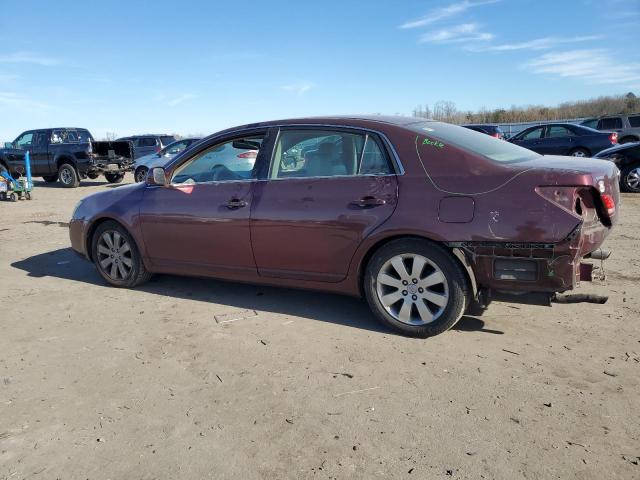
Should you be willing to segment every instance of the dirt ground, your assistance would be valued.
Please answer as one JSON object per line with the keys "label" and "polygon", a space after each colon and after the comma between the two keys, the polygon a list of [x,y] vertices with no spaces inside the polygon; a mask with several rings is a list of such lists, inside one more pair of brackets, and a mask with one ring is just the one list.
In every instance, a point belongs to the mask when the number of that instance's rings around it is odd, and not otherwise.
{"label": "dirt ground", "polygon": [[640,195],[623,195],[622,219],[605,246],[615,252],[606,265],[608,279],[579,289],[611,295],[607,305],[558,305],[551,308],[495,304],[481,317],[464,317],[452,331],[428,340],[408,339],[381,329],[360,300],[324,294],[235,284],[209,280],[159,276],[137,291],[107,288],[91,264],[71,253],[66,223],[78,198],[110,186],[98,180],[70,190],[38,183],[33,201],[0,204],[0,479],[119,479],[290,478],[619,479],[640,478]]}

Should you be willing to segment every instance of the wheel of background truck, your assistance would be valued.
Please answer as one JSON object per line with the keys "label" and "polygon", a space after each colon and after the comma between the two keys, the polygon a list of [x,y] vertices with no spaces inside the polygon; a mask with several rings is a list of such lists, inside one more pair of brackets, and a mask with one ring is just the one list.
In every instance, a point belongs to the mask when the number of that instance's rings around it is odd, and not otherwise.
{"label": "wheel of background truck", "polygon": [[139,183],[142,182],[146,181],[147,176],[148,172],[148,168],[143,166],[136,168],[134,175],[135,181]]}
{"label": "wheel of background truck", "polygon": [[114,184],[122,182],[124,178],[124,174],[122,173],[105,173],[105,178],[109,183]]}
{"label": "wheel of background truck", "polygon": [[87,173],[87,177],[90,179],[94,180],[98,178],[99,176],[99,174],[95,173]]}
{"label": "wheel of background truck", "polygon": [[143,264],[141,255],[133,238],[124,227],[113,221],[108,221],[99,225],[91,238],[92,257],[99,273],[112,286],[131,288],[146,282],[151,276]]}
{"label": "wheel of background truck", "polygon": [[579,157],[589,157],[591,156],[590,152],[586,149],[582,148],[577,148],[572,150],[569,154],[570,156]]}
{"label": "wheel of background truck", "polygon": [[640,193],[640,164],[635,164],[633,165],[629,165],[623,168],[621,172],[621,177],[620,181],[621,185],[621,189],[627,192]]}
{"label": "wheel of background truck", "polygon": [[453,256],[441,246],[418,239],[398,239],[385,245],[373,255],[366,268],[364,280],[364,290],[367,301],[372,311],[382,323],[403,334],[414,337],[425,338],[439,334],[449,329],[461,318],[471,297],[469,283],[465,272]]}
{"label": "wheel of background truck", "polygon": [[53,183],[57,181],[58,179],[58,175],[50,175],[48,176],[44,176],[42,177],[45,182],[49,183]]}
{"label": "wheel of background truck", "polygon": [[15,202],[17,202],[18,198],[16,194],[15,193],[11,193],[9,197],[10,201]]}
{"label": "wheel of background truck", "polygon": [[79,177],[76,170],[72,164],[65,163],[60,166],[58,173],[58,178],[63,187],[68,188],[75,188],[79,186],[80,182]]}

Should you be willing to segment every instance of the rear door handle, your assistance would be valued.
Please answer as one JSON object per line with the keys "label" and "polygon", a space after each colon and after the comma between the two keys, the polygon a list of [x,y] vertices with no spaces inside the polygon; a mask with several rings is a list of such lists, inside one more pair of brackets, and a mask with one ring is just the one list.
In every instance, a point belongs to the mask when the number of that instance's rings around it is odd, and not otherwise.
{"label": "rear door handle", "polygon": [[353,202],[352,204],[361,208],[365,208],[379,206],[386,204],[386,200],[370,196],[367,196]]}
{"label": "rear door handle", "polygon": [[241,208],[247,206],[247,202],[243,200],[237,199],[233,199],[229,200],[226,206],[230,209],[236,209]]}

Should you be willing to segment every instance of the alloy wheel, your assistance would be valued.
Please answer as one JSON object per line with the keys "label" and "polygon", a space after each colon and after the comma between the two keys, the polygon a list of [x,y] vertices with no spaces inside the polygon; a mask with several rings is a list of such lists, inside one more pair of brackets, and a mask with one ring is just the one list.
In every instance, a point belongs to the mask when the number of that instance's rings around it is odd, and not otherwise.
{"label": "alloy wheel", "polygon": [[73,181],[71,173],[67,168],[63,168],[60,172],[60,178],[63,183],[68,185],[69,184]]}
{"label": "alloy wheel", "polygon": [[586,153],[585,152],[581,150],[578,150],[574,152],[573,151],[572,156],[577,157],[587,157]]}
{"label": "alloy wheel", "polygon": [[97,244],[97,250],[98,262],[103,272],[112,279],[117,281],[121,280],[125,280],[130,276],[133,265],[131,247],[125,237],[119,232],[112,230],[106,230],[100,237]]}
{"label": "alloy wheel", "polygon": [[376,278],[376,289],[379,300],[383,307],[392,317],[401,322],[410,325],[424,325],[432,322],[442,315],[449,301],[449,294],[447,280],[442,270],[434,263],[425,257],[417,254],[404,254],[395,256],[384,263]]}
{"label": "alloy wheel", "polygon": [[628,171],[626,175],[624,180],[629,189],[636,191],[640,191],[640,167],[636,167]]}

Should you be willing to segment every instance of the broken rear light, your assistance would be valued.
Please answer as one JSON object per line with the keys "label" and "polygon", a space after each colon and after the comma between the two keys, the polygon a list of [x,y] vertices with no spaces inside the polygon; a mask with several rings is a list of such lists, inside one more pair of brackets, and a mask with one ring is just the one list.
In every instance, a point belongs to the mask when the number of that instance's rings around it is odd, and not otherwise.
{"label": "broken rear light", "polygon": [[603,193],[601,195],[601,199],[608,216],[611,217],[615,212],[616,208],[615,201],[612,195]]}

